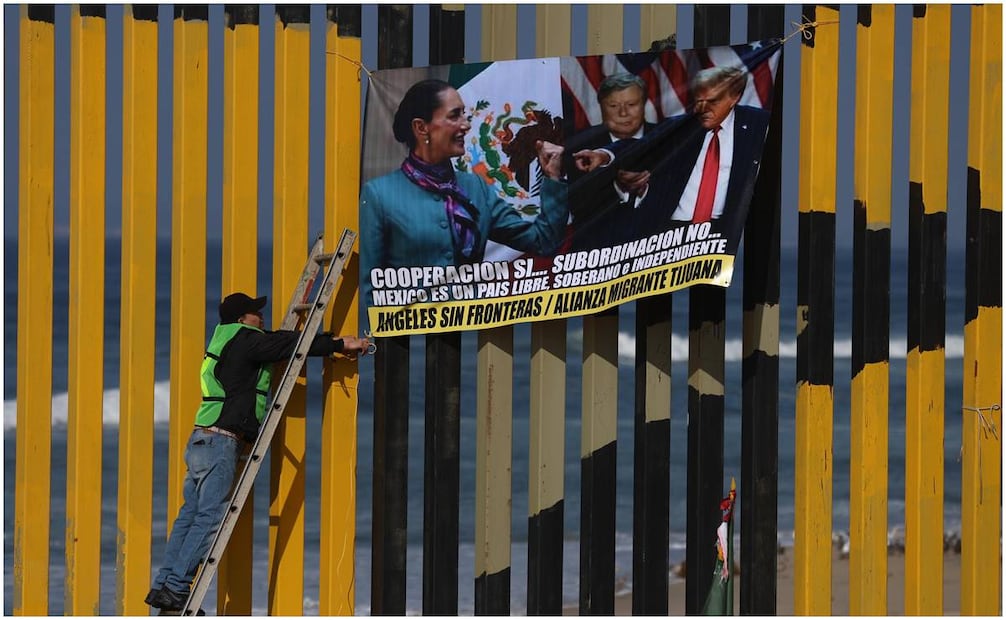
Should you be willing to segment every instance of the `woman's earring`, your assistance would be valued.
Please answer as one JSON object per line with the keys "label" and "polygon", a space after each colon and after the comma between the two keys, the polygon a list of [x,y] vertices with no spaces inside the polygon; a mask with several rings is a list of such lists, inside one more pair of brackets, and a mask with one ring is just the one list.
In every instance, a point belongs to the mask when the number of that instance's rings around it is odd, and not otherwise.
{"label": "woman's earring", "polygon": [[430,144],[430,140],[428,136],[425,139],[425,144],[429,145]]}

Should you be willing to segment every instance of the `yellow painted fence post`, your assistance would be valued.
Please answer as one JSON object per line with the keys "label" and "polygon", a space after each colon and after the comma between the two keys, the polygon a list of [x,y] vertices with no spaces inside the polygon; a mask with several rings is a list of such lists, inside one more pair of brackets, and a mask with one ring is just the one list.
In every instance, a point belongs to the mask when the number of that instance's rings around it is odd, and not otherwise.
{"label": "yellow painted fence post", "polygon": [[[223,111],[223,182],[222,297],[239,291],[257,297],[258,215],[259,115],[259,7],[252,5],[228,5],[225,9]],[[252,570],[254,496],[252,492],[247,498],[219,567],[217,606],[217,615],[249,615],[252,610],[253,577]]]}
{"label": "yellow painted fence post", "polygon": [[153,482],[154,405],[154,366],[156,299],[157,193],[157,113],[158,81],[157,68],[158,26],[156,5],[134,5],[125,8],[123,22],[123,132],[121,294],[120,311],[120,388],[116,568],[116,613],[120,615],[142,615],[150,612],[143,600],[151,579],[151,541]]}
{"label": "yellow painted fence post", "polygon": [[[273,231],[274,237],[272,307],[274,326],[282,321],[287,301],[294,290],[306,259],[309,236],[308,228],[309,96],[309,7],[305,5],[277,6],[275,24],[275,137]],[[306,464],[306,439],[305,376],[303,371],[274,435],[271,452],[268,610],[272,615],[301,615],[303,611],[304,524],[304,503]]]}
{"label": "yellow painted fence post", "polygon": [[18,298],[16,447],[13,588],[13,614],[18,615],[44,615],[48,614],[50,508],[52,387],[53,253],[54,177],[54,6],[22,5],[20,9],[19,160],[18,243]]}
{"label": "yellow painted fence post", "polygon": [[[355,572],[357,417],[359,376],[356,362],[341,359],[324,363],[324,409],[322,422],[320,560],[319,614],[353,616],[355,605]],[[359,11],[340,5],[327,8],[326,34],[325,219],[326,248],[333,251],[344,227],[358,232],[358,200],[360,172],[361,70],[358,65],[362,56]],[[330,308],[329,329],[338,334],[358,334],[358,314],[359,262],[357,249],[347,266]]]}
{"label": "yellow painted fence post", "polygon": [[[558,320],[532,323],[531,334],[528,489],[528,552],[527,615],[561,613],[562,537],[555,535],[564,529],[564,489],[566,380],[567,320]],[[536,10],[536,54],[541,57],[570,55],[570,6],[554,4],[538,4]]]}
{"label": "yellow painted fence post", "polygon": [[837,122],[838,9],[811,5],[807,18],[820,24],[808,30],[810,38],[801,38],[801,79],[799,201],[799,257],[797,325],[797,374],[795,434],[794,611],[796,615],[827,615],[831,613],[831,544],[833,471],[834,465],[833,434],[834,239],[835,229]]}
{"label": "yellow painted fence post", "polygon": [[170,384],[169,456],[168,465],[168,522],[172,523],[181,505],[183,483],[186,469],[183,458],[186,444],[193,428],[196,409],[201,401],[201,390],[197,379],[205,348],[207,149],[208,37],[207,9],[205,5],[176,5],[174,11],[174,65],[172,171]]}
{"label": "yellow painted fence post", "polygon": [[[513,350],[513,327],[507,326],[478,332],[478,355],[476,423],[475,556],[475,614],[509,615],[511,548],[511,494]],[[482,58],[490,61],[516,58],[516,5],[484,5],[482,19]]]}
{"label": "yellow painted fence post", "polygon": [[849,610],[852,615],[885,615],[887,608],[887,553],[888,473],[890,248],[892,136],[890,130],[893,112],[894,5],[876,4],[859,6],[857,24],[854,195],[854,269],[851,400]]}
{"label": "yellow painted fence post", "polygon": [[909,615],[938,615],[943,613],[944,463],[944,406],[945,376],[947,187],[948,165],[950,25],[950,5],[917,5],[914,10],[912,41],[911,122],[909,204],[909,265],[908,336],[906,367],[905,466],[905,613]]}
{"label": "yellow painted fence post", "polygon": [[1002,345],[1002,71],[1002,5],[972,6],[970,109],[968,139],[968,222],[963,411],[961,599],[961,613],[967,615],[995,615],[1001,613],[1002,583]]}
{"label": "yellow painted fence post", "polygon": [[74,615],[97,615],[99,607],[101,504],[104,307],[105,173],[105,57],[106,23],[103,5],[76,5],[71,8],[70,169],[70,233],[67,449],[64,613]]}

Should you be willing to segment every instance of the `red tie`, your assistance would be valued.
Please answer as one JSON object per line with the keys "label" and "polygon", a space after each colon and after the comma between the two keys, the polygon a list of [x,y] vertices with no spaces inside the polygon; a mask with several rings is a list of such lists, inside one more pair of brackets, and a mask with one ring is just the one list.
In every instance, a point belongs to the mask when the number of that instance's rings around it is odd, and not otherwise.
{"label": "red tie", "polygon": [[692,223],[698,223],[705,222],[711,220],[719,170],[719,156],[720,152],[718,136],[719,126],[712,130],[712,136],[709,143],[703,166],[699,189],[693,214]]}

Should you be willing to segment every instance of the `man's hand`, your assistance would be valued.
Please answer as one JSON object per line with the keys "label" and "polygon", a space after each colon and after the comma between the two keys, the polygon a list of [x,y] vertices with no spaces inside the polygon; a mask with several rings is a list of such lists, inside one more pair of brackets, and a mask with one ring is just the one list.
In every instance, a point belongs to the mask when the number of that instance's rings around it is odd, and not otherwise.
{"label": "man's hand", "polygon": [[619,189],[626,193],[636,196],[641,196],[645,194],[650,176],[650,171],[644,171],[636,172],[624,170],[619,170],[616,175],[616,182]]}
{"label": "man's hand", "polygon": [[369,338],[362,338],[352,335],[344,335],[337,337],[343,341],[343,348],[341,353],[348,357],[354,357],[367,354],[370,345]]}
{"label": "man's hand", "polygon": [[542,170],[546,175],[554,180],[559,180],[561,177],[561,157],[565,147],[546,141],[538,140],[535,144],[538,156],[539,164]]}
{"label": "man's hand", "polygon": [[611,155],[608,151],[601,149],[584,149],[573,154],[573,158],[576,166],[581,172],[590,172],[597,168],[609,165],[611,162]]}

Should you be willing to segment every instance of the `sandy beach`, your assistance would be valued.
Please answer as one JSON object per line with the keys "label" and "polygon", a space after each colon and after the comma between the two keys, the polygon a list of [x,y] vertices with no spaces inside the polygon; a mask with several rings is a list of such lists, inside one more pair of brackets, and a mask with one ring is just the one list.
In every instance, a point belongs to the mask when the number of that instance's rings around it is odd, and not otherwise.
{"label": "sandy beach", "polygon": [[[778,557],[777,570],[777,615],[787,616],[794,614],[793,549],[783,549]],[[943,615],[959,615],[960,601],[960,554],[949,550],[944,556],[944,576]],[[849,614],[848,586],[849,582],[849,562],[836,551],[833,555],[832,568],[832,604],[831,615],[844,616]],[[900,552],[891,552],[888,557],[888,615],[904,615],[904,555]],[[668,611],[670,615],[685,615],[685,584],[683,580],[675,580],[669,587],[669,598]],[[630,593],[616,597],[615,615],[632,615],[632,598]],[[735,602],[734,613],[739,616],[739,578],[735,586]],[[564,609],[564,615],[577,615],[576,607]]]}

